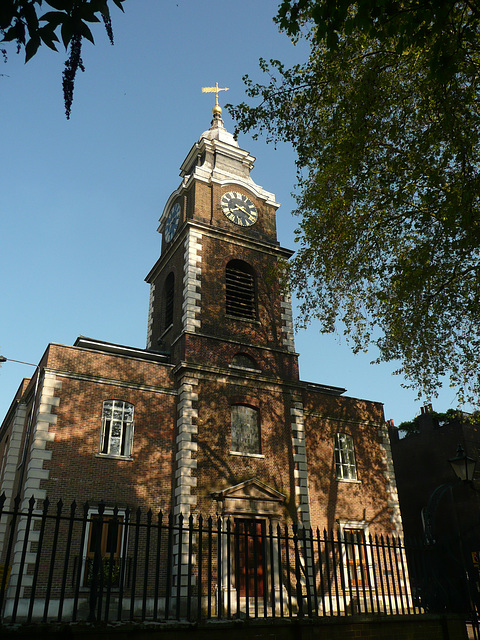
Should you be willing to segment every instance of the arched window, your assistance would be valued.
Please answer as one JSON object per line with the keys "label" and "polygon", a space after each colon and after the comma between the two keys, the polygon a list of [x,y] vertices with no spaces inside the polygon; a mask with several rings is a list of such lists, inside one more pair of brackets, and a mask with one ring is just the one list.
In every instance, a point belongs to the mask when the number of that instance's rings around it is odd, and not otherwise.
{"label": "arched window", "polygon": [[174,297],[175,279],[173,272],[170,272],[165,281],[164,290],[164,329],[166,329],[173,324]]}
{"label": "arched window", "polygon": [[235,367],[253,369],[258,369],[256,362],[251,357],[247,355],[242,353],[238,353],[232,358],[231,365]]}
{"label": "arched window", "polygon": [[233,316],[248,319],[255,319],[256,315],[255,292],[255,279],[253,269],[246,263],[240,260],[232,260],[227,264],[226,271],[226,314]]}
{"label": "arched window", "polygon": [[246,405],[233,405],[231,408],[231,451],[244,454],[261,454],[260,439],[260,428],[258,410]]}
{"label": "arched window", "polygon": [[103,403],[102,425],[102,429],[100,445],[100,453],[112,456],[127,457],[131,455],[133,438],[133,432],[134,424],[133,420],[134,412],[134,406],[127,402],[115,400],[108,400]]}
{"label": "arched window", "polygon": [[343,433],[336,433],[334,443],[334,454],[336,473],[337,479],[348,480],[357,480],[357,473],[355,457],[354,443],[353,439],[350,435]]}

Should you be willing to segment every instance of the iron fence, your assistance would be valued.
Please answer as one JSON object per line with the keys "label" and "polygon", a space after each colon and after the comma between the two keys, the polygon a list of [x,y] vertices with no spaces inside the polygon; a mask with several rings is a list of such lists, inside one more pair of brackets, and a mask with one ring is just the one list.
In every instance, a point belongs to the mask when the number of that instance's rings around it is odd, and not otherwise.
{"label": "iron fence", "polygon": [[441,549],[418,542],[406,545],[396,537],[365,536],[362,529],[322,531],[270,523],[266,520],[241,517],[188,518],[125,508],[70,504],[29,501],[27,509],[22,509],[20,498],[15,499],[12,509],[4,510],[5,496],[0,502],[0,570],[0,620],[5,621],[69,621],[176,620],[334,616],[387,614],[420,615],[428,611],[460,611],[477,626],[477,599],[474,580],[465,566],[458,573],[458,584],[442,572],[445,554]]}

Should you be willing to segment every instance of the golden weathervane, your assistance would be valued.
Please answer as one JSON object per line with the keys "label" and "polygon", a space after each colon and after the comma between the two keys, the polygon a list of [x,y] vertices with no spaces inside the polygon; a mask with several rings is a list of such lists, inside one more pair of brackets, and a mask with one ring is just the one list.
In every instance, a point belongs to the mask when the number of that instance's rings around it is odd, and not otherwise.
{"label": "golden weathervane", "polygon": [[213,113],[220,113],[221,115],[222,110],[218,102],[218,93],[221,91],[226,91],[230,89],[228,88],[219,88],[218,85],[218,81],[215,86],[216,87],[202,87],[202,89],[201,89],[203,93],[213,93],[213,91],[216,95],[216,99],[215,106],[213,109]]}

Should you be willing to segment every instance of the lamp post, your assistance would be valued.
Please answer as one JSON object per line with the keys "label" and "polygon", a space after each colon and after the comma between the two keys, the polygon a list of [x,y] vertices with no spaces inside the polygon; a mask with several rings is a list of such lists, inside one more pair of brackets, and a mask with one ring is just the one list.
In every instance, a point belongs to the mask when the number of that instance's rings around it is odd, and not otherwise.
{"label": "lamp post", "polygon": [[456,456],[448,460],[449,463],[456,476],[457,480],[453,482],[444,483],[440,485],[434,490],[430,496],[426,506],[422,511],[422,515],[425,537],[428,543],[435,543],[434,532],[434,519],[439,504],[444,495],[448,491],[452,491],[453,486],[463,483],[473,485],[473,480],[476,464],[476,460],[467,456],[461,444],[459,444],[457,450]]}
{"label": "lamp post", "polygon": [[[468,484],[473,488],[473,479],[476,463],[474,459],[467,456],[462,445],[458,445],[456,456],[447,460],[457,478],[453,481],[441,484],[431,493],[426,506],[422,511],[425,540],[427,545],[431,546],[430,559],[430,573],[426,589],[430,591],[428,597],[432,599],[430,606],[439,606],[441,611],[445,603],[463,611],[472,609],[472,586],[465,555],[462,535],[458,520],[457,507],[453,492],[453,487]],[[452,505],[452,513],[453,529],[457,542],[458,555],[454,554],[455,546],[447,545],[434,546],[436,542],[435,535],[435,516],[439,505],[443,497],[448,491]]]}

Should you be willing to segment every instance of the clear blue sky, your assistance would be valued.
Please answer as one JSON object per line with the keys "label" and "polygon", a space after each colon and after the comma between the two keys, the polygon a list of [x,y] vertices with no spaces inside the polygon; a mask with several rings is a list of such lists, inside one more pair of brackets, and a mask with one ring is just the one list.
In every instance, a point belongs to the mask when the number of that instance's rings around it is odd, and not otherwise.
{"label": "clear blue sky", "polygon": [[[201,93],[201,87],[216,84],[230,87],[226,100],[235,103],[245,99],[242,77],[246,72],[259,79],[258,58],[278,58],[290,64],[305,58],[305,48],[293,46],[272,21],[278,0],[127,0],[124,14],[112,7],[115,46],[110,46],[101,24],[93,26],[96,45],[84,44],[83,58],[87,70],[77,78],[71,121],[65,119],[60,79],[66,54],[43,50],[26,65],[12,50],[6,64],[0,61],[0,95],[1,149],[0,353],[9,358],[37,363],[49,342],[72,344],[78,334],[137,347],[145,347],[149,290],[144,278],[160,254],[160,236],[155,232],[166,199],[179,183],[179,167],[192,145],[210,124],[213,95]],[[302,379],[345,387],[348,395],[380,401],[385,404],[385,416],[398,422],[412,418],[420,410],[415,391],[401,389],[402,379],[391,374],[395,366],[369,365],[375,354],[354,356],[342,336],[322,336],[315,325],[295,337]],[[252,177],[282,203],[278,216],[279,239],[283,246],[294,248],[293,190],[295,182],[294,155],[286,144],[276,148],[242,135],[238,143],[258,159]],[[7,362],[0,369],[0,420],[4,416],[22,377],[31,375],[28,367]],[[455,393],[447,387],[433,407],[440,411],[455,405]],[[233,124],[224,110],[225,126],[233,132]]]}

